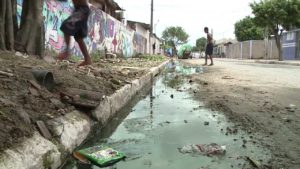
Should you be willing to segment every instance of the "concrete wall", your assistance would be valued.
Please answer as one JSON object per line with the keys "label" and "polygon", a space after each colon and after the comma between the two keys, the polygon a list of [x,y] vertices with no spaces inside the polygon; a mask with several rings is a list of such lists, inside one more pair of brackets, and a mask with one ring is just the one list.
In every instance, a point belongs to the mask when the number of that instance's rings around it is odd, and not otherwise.
{"label": "concrete wall", "polygon": [[[88,33],[88,37],[84,40],[87,44],[89,52],[92,53],[97,53],[100,51],[104,51],[104,47],[107,47],[108,51],[121,54],[127,57],[131,56],[138,52],[144,52],[146,47],[145,39],[139,34],[128,28],[122,23],[104,12],[91,5],[91,14],[89,18],[88,25],[89,28]],[[63,50],[65,45],[63,38],[63,34],[59,29],[62,22],[65,19],[71,14],[73,9],[71,1],[67,2],[60,2],[56,0],[44,0],[43,14],[44,18],[45,28],[45,42],[47,50],[53,50],[56,52]],[[71,44],[71,48],[72,54],[77,56],[82,57],[81,53],[77,44],[72,40]],[[17,0],[18,18],[19,23],[20,21],[20,17],[22,10],[22,4],[23,0]]]}
{"label": "concrete wall", "polygon": [[227,46],[225,52],[226,58],[243,59],[278,59],[278,52],[276,44],[274,40],[265,41],[263,40],[254,40],[250,41],[240,42]]}

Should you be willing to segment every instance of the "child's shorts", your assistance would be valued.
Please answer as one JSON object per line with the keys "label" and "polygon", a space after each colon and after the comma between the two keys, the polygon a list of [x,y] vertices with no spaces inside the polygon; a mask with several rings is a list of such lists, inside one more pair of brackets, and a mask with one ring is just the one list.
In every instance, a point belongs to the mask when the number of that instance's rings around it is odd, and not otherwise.
{"label": "child's shorts", "polygon": [[71,16],[64,21],[63,22],[60,28],[62,32],[63,32],[68,35],[73,36],[74,36],[75,39],[80,38],[84,38],[87,36],[88,32],[88,27],[87,23],[90,12],[90,10],[88,6],[87,5],[83,5],[81,6],[77,6]]}

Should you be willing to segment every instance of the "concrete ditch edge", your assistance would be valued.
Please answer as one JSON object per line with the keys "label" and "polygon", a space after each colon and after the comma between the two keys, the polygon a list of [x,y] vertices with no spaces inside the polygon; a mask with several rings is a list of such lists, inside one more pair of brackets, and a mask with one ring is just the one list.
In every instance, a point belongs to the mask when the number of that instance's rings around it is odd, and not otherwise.
{"label": "concrete ditch edge", "polygon": [[[14,148],[6,150],[0,157],[0,169],[40,169],[47,168],[55,169],[62,165],[62,161],[69,154],[87,138],[91,131],[93,126],[96,122],[82,112],[74,111],[64,116],[51,120],[47,122],[49,129],[58,140],[50,141],[41,136],[39,133],[35,133],[32,137],[27,139],[21,144]],[[119,111],[130,102],[133,97],[148,84],[152,82],[153,78],[160,73],[169,61],[165,61],[165,62],[156,67],[150,69],[148,73],[138,79],[132,81],[132,83],[126,85],[110,96],[105,97],[96,110],[91,115],[100,122],[102,126],[106,125],[116,114]]]}

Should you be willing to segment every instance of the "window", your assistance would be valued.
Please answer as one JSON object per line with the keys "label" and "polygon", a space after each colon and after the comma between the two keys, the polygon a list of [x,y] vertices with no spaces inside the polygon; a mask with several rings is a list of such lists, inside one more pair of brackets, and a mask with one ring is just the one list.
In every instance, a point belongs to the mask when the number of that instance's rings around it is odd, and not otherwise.
{"label": "window", "polygon": [[293,32],[291,33],[287,33],[287,41],[290,41],[295,39],[295,33]]}

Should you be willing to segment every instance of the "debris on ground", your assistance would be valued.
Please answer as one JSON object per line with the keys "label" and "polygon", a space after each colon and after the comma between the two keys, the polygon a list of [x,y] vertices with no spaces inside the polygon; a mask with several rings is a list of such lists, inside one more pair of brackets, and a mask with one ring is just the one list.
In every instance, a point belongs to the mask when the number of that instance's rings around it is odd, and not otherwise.
{"label": "debris on ground", "polygon": [[113,149],[109,147],[103,146],[95,146],[93,147],[92,147],[80,150],[73,153],[74,157],[81,161],[82,162],[89,163],[86,161],[88,161],[97,166],[102,167],[106,167],[111,166],[122,160],[124,160],[126,157],[123,153]]}
{"label": "debris on ground", "polygon": [[183,154],[190,154],[197,155],[197,154],[201,155],[205,155],[209,156],[214,155],[224,155],[226,152],[226,146],[221,146],[215,143],[210,143],[212,144],[195,144],[187,145],[181,148],[178,148],[179,152]]}
{"label": "debris on ground", "polygon": [[174,96],[173,93],[172,95],[171,93],[170,98],[172,98],[173,100]]}
{"label": "debris on ground", "polygon": [[[72,111],[77,108],[88,108],[93,110],[105,96],[109,96],[125,85],[147,73],[150,68],[160,65],[165,60],[151,60],[143,58],[113,59],[101,59],[95,62],[91,65],[83,68],[78,68],[75,63],[65,61],[58,63],[49,63],[31,56],[27,58],[21,57],[9,52],[2,52],[0,55],[0,144],[0,152],[5,150],[16,144],[21,143],[23,140],[32,136],[34,132],[38,130],[37,125],[38,120],[46,123],[47,121],[64,115]],[[53,85],[55,86],[52,91],[47,90],[47,86],[44,84],[48,84],[45,78],[48,71],[48,76],[53,74]],[[36,70],[39,72],[46,72],[40,80],[35,78],[32,70]]]}

